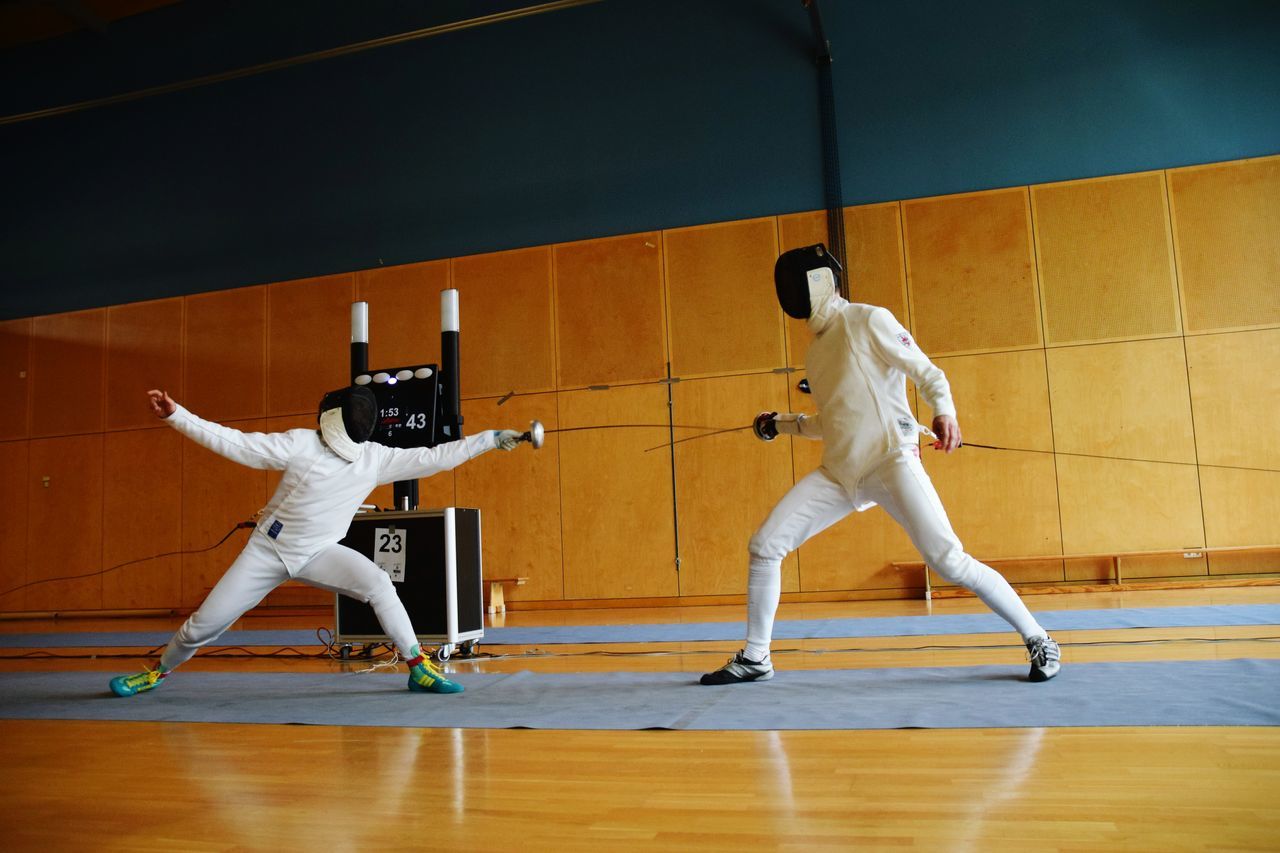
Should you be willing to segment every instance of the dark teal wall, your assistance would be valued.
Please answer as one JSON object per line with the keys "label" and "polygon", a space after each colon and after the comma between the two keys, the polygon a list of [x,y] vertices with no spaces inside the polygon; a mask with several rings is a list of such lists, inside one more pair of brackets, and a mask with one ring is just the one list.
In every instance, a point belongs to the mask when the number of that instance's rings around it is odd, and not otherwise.
{"label": "dark teal wall", "polygon": [[[0,238],[1,317],[24,316],[529,245],[822,207],[815,76],[808,52],[808,22],[798,0],[605,0],[599,3],[123,104],[0,127],[5,183]],[[1280,5],[1270,0],[1077,2],[893,3],[822,0],[834,52],[845,203],[861,203],[1280,153]],[[0,110],[6,115],[216,72],[523,4],[371,2],[188,2],[113,24],[109,38],[76,35],[0,55]]]}

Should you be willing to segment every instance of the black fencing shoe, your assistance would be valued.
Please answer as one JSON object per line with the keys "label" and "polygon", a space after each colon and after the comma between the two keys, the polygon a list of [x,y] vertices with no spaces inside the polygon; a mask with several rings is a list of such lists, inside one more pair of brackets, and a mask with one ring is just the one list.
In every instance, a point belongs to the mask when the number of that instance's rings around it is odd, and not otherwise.
{"label": "black fencing shoe", "polygon": [[722,685],[767,680],[773,677],[774,673],[770,658],[766,656],[762,661],[752,661],[746,658],[743,653],[739,652],[732,657],[724,666],[713,672],[705,674],[700,678],[700,683],[704,685]]}
{"label": "black fencing shoe", "polygon": [[1029,678],[1030,682],[1044,682],[1056,676],[1060,669],[1060,649],[1058,644],[1050,637],[1046,635],[1042,637],[1035,637],[1027,641],[1026,645],[1031,663]]}

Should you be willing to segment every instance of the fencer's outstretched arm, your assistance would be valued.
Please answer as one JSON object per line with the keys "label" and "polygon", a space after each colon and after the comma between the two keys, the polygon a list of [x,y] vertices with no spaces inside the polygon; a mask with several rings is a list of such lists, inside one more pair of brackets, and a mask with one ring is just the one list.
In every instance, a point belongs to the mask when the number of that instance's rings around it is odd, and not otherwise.
{"label": "fencer's outstretched arm", "polygon": [[449,442],[427,448],[405,449],[388,448],[379,469],[378,481],[383,484],[403,480],[421,478],[452,469],[492,449],[513,450],[520,442],[520,432],[508,430],[486,430],[456,441]]}
{"label": "fencer's outstretched arm", "polygon": [[147,392],[153,412],[171,426],[192,440],[223,457],[252,468],[282,470],[287,466],[293,446],[293,437],[288,433],[246,433],[199,418],[171,399],[164,391],[152,390]]}
{"label": "fencer's outstretched arm", "polygon": [[797,436],[812,440],[822,440],[822,426],[820,413],[815,414],[783,413],[777,415],[774,420],[776,428],[778,433]]}

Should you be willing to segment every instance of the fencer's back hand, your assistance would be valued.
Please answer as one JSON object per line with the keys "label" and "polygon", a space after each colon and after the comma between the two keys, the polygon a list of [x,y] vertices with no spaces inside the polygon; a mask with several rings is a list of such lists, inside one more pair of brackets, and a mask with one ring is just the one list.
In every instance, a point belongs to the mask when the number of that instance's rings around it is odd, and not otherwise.
{"label": "fencer's back hand", "polygon": [[510,451],[515,449],[520,443],[522,439],[522,433],[511,430],[500,430],[495,432],[495,441],[498,448],[505,451]]}
{"label": "fencer's back hand", "polygon": [[166,391],[154,389],[147,391],[148,398],[151,408],[154,413],[158,418],[163,419],[168,418],[176,411],[177,405],[169,396]]}
{"label": "fencer's back hand", "polygon": [[949,453],[961,446],[961,432],[957,421],[952,415],[939,415],[932,420],[932,430],[936,437],[932,447]]}

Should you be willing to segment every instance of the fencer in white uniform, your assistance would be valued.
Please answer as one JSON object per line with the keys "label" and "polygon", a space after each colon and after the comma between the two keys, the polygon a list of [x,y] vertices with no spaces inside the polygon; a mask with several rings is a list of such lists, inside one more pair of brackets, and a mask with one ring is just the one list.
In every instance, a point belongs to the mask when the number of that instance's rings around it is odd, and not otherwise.
{"label": "fencer in white uniform", "polygon": [[816,415],[761,413],[754,425],[757,436],[769,441],[781,433],[825,442],[821,466],[797,482],[779,502],[749,541],[748,618],[746,646],[719,670],[702,676],[701,683],[714,685],[766,680],[774,675],[769,649],[781,588],[781,562],[791,551],[849,514],[879,504],[902,526],[929,566],[946,579],[970,590],[1022,635],[1031,659],[1030,681],[1045,681],[1058,673],[1061,651],[999,572],[966,554],[920,461],[919,435],[930,432],[916,422],[907,402],[905,383],[909,377],[936,415],[933,422],[934,446],[949,453],[962,443],[948,381],[888,309],[846,301],[837,292],[838,267],[821,244],[783,253],[774,270],[779,302],[789,316],[806,320],[813,336],[806,360],[807,379],[818,411]]}
{"label": "fencer in white uniform", "polygon": [[201,605],[173,636],[156,667],[139,674],[112,679],[111,688],[117,695],[129,696],[157,687],[166,675],[216,638],[278,586],[291,579],[370,603],[383,629],[410,665],[409,690],[441,693],[461,692],[462,686],[446,678],[424,657],[407,613],[388,574],[361,553],[340,544],[359,506],[377,485],[424,477],[451,469],[493,448],[514,449],[522,439],[519,431],[483,431],[463,439],[427,448],[397,449],[369,441],[379,414],[375,397],[369,389],[355,386],[326,394],[320,405],[319,429],[297,429],[276,433],[247,433],[201,419],[156,389],[148,392],[153,411],[170,426],[211,451],[248,467],[284,471],[281,481],[260,515],[247,544]]}

